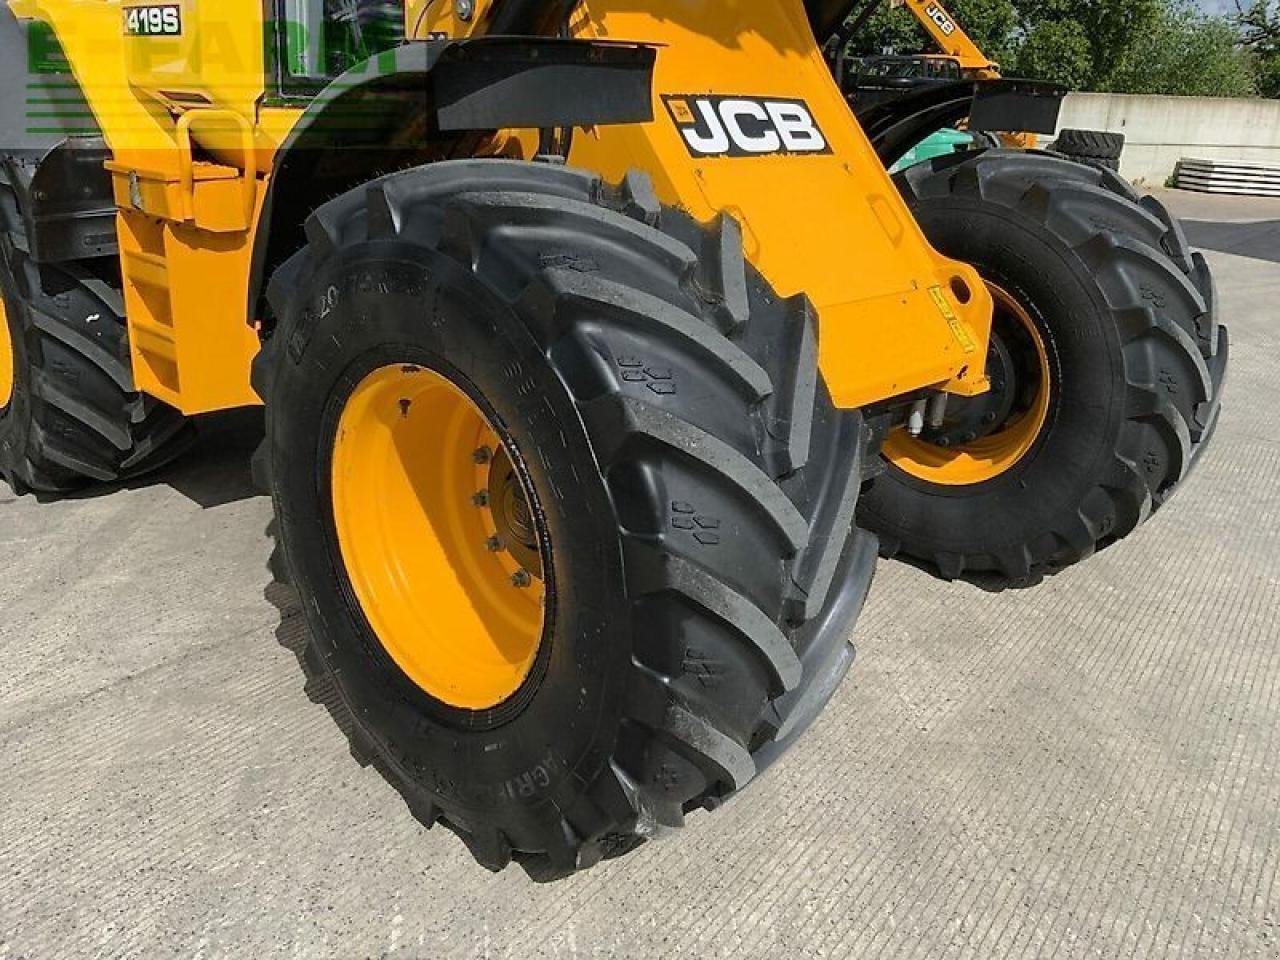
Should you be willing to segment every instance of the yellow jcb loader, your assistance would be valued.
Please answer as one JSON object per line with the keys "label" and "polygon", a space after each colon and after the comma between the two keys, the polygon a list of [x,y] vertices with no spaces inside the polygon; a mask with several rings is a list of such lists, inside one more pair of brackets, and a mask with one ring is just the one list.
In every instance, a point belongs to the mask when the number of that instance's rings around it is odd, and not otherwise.
{"label": "yellow jcb loader", "polygon": [[1216,420],[1228,349],[1207,270],[1167,212],[1108,173],[1032,152],[970,151],[889,177],[878,152],[893,137],[928,133],[929,118],[903,114],[868,137],[842,97],[821,51],[849,3],[751,0],[12,0],[0,33],[32,55],[4,58],[0,203],[0,470],[17,491],[51,494],[154,470],[179,452],[203,413],[265,403],[266,439],[253,470],[274,500],[278,574],[296,588],[309,628],[305,673],[337,688],[333,706],[356,759],[379,769],[424,824],[446,823],[489,869],[517,861],[537,879],[559,878],[625,852],[740,792],[811,724],[854,658],[849,641],[882,543],[954,577],[974,573],[1030,581],[1123,538],[1170,497],[1205,447]]}

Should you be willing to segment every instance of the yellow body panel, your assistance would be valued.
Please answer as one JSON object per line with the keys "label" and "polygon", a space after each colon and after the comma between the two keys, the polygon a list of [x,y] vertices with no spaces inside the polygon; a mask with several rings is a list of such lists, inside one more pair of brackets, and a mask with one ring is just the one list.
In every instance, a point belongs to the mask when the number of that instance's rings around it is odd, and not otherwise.
{"label": "yellow body panel", "polygon": [[136,386],[189,415],[259,403],[249,386],[249,367],[259,341],[245,314],[254,235],[272,159],[302,111],[295,108],[261,108],[265,71],[261,0],[181,0],[183,31],[181,37],[125,35],[124,18],[141,0],[12,0],[15,14],[45,20],[53,27],[114,157],[108,164],[117,206],[124,294]]}
{"label": "yellow body panel", "polygon": [[[749,0],[666,0],[641,6],[626,0],[591,0],[579,8],[574,29],[579,36],[660,44],[654,87],[655,120],[649,124],[578,131],[571,160],[614,180],[636,167],[652,175],[662,199],[708,221],[723,210],[741,221],[748,257],[781,294],[807,293],[820,313],[820,363],[837,404],[851,408],[933,386],[968,395],[986,390],[984,371],[992,308],[990,298],[973,268],[945,259],[930,248],[838,91],[809,29],[801,1],[766,3]],[[301,114],[294,108],[265,106],[262,0],[181,0],[185,20],[183,37],[124,37],[122,18],[138,0],[11,0],[16,13],[52,23],[113,153],[111,168],[120,216],[126,303],[139,387],[192,414],[256,401],[246,384],[255,343],[244,314],[253,238],[275,152]],[[823,152],[749,156],[695,156],[677,124],[700,109],[698,97],[789,100],[806,105],[825,140]],[[421,38],[483,30],[491,4],[481,2],[469,21],[458,18],[452,5],[409,2],[407,28]],[[531,137],[510,136],[508,148],[530,143]]]}
{"label": "yellow body panel", "polygon": [[[654,83],[654,123],[600,128],[576,137],[570,163],[598,170],[613,181],[637,166],[652,175],[660,197],[706,221],[725,210],[742,222],[747,256],[783,297],[806,292],[817,308],[820,320],[820,364],[836,404],[851,408],[921,388],[951,383],[959,393],[985,390],[984,363],[992,303],[976,271],[933,252],[834,83],[799,3],[758,3],[742,0],[713,3],[660,3],[641,8],[624,0],[587,0],[582,32],[605,39],[661,43]],[[799,100],[806,103],[831,150],[822,154],[695,158],[687,148],[669,107],[707,93]],[[962,303],[952,288],[969,293]]]}

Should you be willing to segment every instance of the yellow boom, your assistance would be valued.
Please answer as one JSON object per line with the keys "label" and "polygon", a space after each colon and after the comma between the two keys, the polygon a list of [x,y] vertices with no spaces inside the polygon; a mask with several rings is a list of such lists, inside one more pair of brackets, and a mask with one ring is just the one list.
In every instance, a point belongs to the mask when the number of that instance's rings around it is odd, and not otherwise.
{"label": "yellow boom", "polygon": [[893,8],[906,7],[926,29],[940,50],[946,55],[956,59],[963,70],[980,77],[999,77],[999,65],[989,59],[939,0],[892,0]]}

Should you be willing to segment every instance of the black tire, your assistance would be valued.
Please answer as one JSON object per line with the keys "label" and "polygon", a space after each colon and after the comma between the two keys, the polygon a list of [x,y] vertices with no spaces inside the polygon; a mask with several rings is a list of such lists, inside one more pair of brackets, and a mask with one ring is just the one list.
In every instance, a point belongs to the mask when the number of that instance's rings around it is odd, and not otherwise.
{"label": "black tire", "polygon": [[[479,160],[442,163],[393,175],[323,206],[308,221],[309,246],[280,269],[269,292],[279,322],[255,365],[255,386],[267,404],[267,438],[256,471],[274,493],[282,572],[296,587],[311,630],[302,660],[313,690],[330,681],[340,694],[330,707],[360,760],[374,763],[425,825],[442,819],[490,870],[518,861],[536,880],[556,879],[622,852],[739,790],[812,720],[850,664],[849,635],[869,584],[877,552],[874,538],[852,527],[868,433],[860,413],[835,411],[817,370],[814,314],[804,297],[780,301],[744,262],[738,224],[727,217],[710,229],[659,203],[648,180],[632,175],[616,190],[589,174],[551,165]],[[550,661],[520,710],[478,719],[446,708],[411,683],[381,650],[354,598],[335,543],[327,465],[336,409],[368,364],[409,359],[445,373],[487,405],[520,456],[542,501],[556,590]]]}
{"label": "black tire", "polygon": [[1117,169],[1126,143],[1126,135],[1099,131],[1072,129],[1064,129],[1059,134],[1053,146],[1053,150],[1064,155],[1076,158],[1114,164],[1110,169]]}
{"label": "black tire", "polygon": [[1091,157],[1062,154],[1067,159],[1080,164],[1115,173],[1119,173],[1120,169],[1120,159],[1103,159]]}
{"label": "black tire", "polygon": [[187,420],[175,410],[134,390],[117,263],[109,259],[39,266],[30,261],[11,233],[0,239],[0,292],[4,299],[14,353],[15,379],[12,400],[0,413],[0,473],[16,492],[64,493],[95,482],[112,482],[139,476],[163,466],[186,448],[194,434]]}
{"label": "black tire", "polygon": [[1228,331],[1219,325],[1212,278],[1202,256],[1191,252],[1182,229],[1156,199],[1140,198],[1117,176],[1044,154],[994,151],[974,156],[942,159],[907,171],[896,180],[931,242],[946,255],[974,264],[984,276],[1012,293],[1030,312],[1047,346],[1054,385],[1049,419],[1031,451],[1010,470],[984,483],[953,488],[929,483],[893,467],[875,481],[860,503],[860,522],[880,534],[886,554],[899,553],[930,566],[950,580],[968,573],[990,573],[1007,582],[1028,582],[1082,560],[1131,533],[1170,499],[1207,445],[1218,418],[1228,356]]}

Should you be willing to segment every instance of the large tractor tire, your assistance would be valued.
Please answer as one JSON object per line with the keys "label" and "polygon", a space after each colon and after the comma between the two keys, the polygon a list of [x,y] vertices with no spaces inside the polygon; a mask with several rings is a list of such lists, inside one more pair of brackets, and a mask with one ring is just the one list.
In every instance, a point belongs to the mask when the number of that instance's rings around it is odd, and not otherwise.
{"label": "large tractor tire", "polygon": [[1219,325],[1213,282],[1203,257],[1189,249],[1183,230],[1157,200],[1137,197],[1116,175],[1043,154],[992,150],[912,168],[896,180],[926,234],[941,253],[975,265],[990,285],[997,307],[988,371],[993,389],[986,397],[949,400],[945,422],[914,440],[904,429],[892,432],[883,446],[888,468],[861,500],[860,521],[880,535],[886,555],[898,553],[930,566],[950,580],[972,572],[1015,583],[1033,582],[1127,536],[1170,499],[1207,446],[1218,418],[1228,358],[1228,331]]}
{"label": "large tractor tire", "polygon": [[274,495],[281,573],[296,587],[310,630],[302,665],[313,682],[337,686],[335,712],[358,760],[376,765],[423,823],[446,822],[490,870],[518,861],[536,880],[556,879],[623,852],[738,792],[813,719],[851,662],[849,638],[875,563],[876,540],[852,526],[868,434],[860,413],[835,411],[817,369],[815,315],[804,297],[781,301],[744,262],[739,227],[728,217],[709,228],[659,204],[648,181],[634,175],[617,189],[588,174],[546,164],[478,160],[441,163],[390,176],[320,207],[306,226],[310,245],[282,267],[268,291],[278,322],[255,365],[255,386],[266,402],[268,432],[257,470]]}
{"label": "large tractor tire", "polygon": [[136,391],[133,383],[127,333],[116,263],[105,259],[37,267],[9,235],[0,239],[0,473],[16,492],[64,493],[94,482],[113,482],[138,476],[161,467],[185,449],[194,433],[179,412]]}

